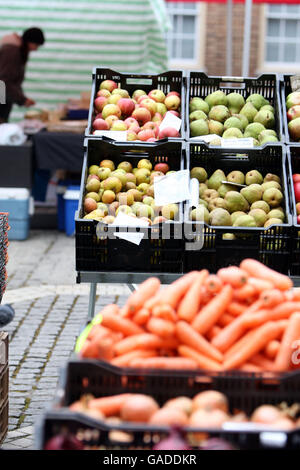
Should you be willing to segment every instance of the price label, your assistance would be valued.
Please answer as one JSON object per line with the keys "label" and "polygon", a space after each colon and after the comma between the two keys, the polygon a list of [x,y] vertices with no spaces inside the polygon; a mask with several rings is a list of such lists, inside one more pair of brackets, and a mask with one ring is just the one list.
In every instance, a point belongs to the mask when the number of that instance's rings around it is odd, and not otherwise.
{"label": "price label", "polygon": [[290,79],[291,88],[293,92],[298,91],[300,91],[300,75],[293,75],[295,76],[291,76]]}
{"label": "price label", "polygon": [[121,142],[127,141],[127,131],[113,131],[97,130],[94,135],[104,136],[116,141],[123,141]]}
{"label": "price label", "polygon": [[241,138],[223,139],[222,137],[221,142],[221,146],[224,148],[252,148],[254,147],[254,143],[252,138]]}
{"label": "price label", "polygon": [[182,202],[190,199],[190,174],[189,170],[182,170],[163,176],[154,178],[154,194],[155,204],[158,206],[162,206],[168,204]]}
{"label": "price label", "polygon": [[182,120],[176,116],[172,113],[171,112],[167,112],[164,117],[159,127],[159,129],[160,131],[168,127],[170,127],[175,128],[178,132],[180,129]]}

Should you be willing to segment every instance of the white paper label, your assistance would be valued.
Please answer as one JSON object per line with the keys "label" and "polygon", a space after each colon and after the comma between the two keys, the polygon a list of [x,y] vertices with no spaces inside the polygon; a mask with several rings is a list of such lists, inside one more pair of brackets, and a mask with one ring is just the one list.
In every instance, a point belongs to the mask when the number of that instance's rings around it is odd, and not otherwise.
{"label": "white paper label", "polygon": [[[112,225],[113,226],[136,227],[149,227],[148,223],[144,220],[137,218],[129,216],[120,212],[119,212]],[[135,232],[125,232],[114,232],[114,236],[118,237],[118,238],[126,240],[137,245],[139,245],[145,234],[140,232],[133,233]]]}
{"label": "white paper label", "polygon": [[182,202],[190,199],[190,174],[189,170],[182,170],[163,176],[154,178],[154,194],[155,204],[158,206],[162,206],[168,204]]}
{"label": "white paper label", "polygon": [[298,91],[296,92],[300,91],[300,76],[298,75],[293,75],[295,76],[291,76],[290,79],[291,88],[293,92]]}
{"label": "white paper label", "polygon": [[253,138],[249,137],[251,138],[243,138],[221,139],[221,146],[224,148],[245,148],[254,147],[254,145]]}
{"label": "white paper label", "polygon": [[100,130],[96,130],[94,135],[105,136],[112,139],[116,141],[127,141],[127,131],[110,131]]}
{"label": "white paper label", "polygon": [[182,120],[176,116],[172,113],[171,112],[167,112],[164,117],[159,127],[159,129],[160,131],[168,127],[170,127],[175,128],[178,132],[180,129]]}
{"label": "white paper label", "polygon": [[210,134],[208,135],[203,135],[189,138],[191,139],[189,140],[199,140],[204,141],[208,143],[209,143],[213,140],[218,139],[221,141],[221,137],[218,135],[214,134]]}
{"label": "white paper label", "polygon": [[190,181],[190,195],[191,193],[190,201],[190,205],[193,207],[198,207],[199,203],[199,182],[196,178],[192,178]]}

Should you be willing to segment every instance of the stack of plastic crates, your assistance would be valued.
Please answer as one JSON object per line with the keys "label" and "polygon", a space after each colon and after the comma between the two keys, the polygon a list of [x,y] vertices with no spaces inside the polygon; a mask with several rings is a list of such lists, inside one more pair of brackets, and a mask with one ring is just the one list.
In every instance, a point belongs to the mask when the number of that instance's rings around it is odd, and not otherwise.
{"label": "stack of plastic crates", "polygon": [[8,213],[0,213],[0,304],[6,287],[7,274],[6,270],[6,266],[8,259],[7,249],[8,245],[8,238],[7,233],[9,229],[8,220]]}

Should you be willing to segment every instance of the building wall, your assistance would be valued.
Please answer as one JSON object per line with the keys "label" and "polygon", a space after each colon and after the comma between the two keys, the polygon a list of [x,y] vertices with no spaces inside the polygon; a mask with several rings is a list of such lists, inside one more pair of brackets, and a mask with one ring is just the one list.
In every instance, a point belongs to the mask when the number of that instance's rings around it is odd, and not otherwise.
{"label": "building wall", "polygon": [[[227,26],[226,22],[227,18],[227,5],[219,3],[210,3],[207,5],[206,24],[206,41],[205,60],[204,67],[209,75],[222,75],[226,74],[226,44]],[[244,31],[244,4],[237,3],[233,5],[232,34],[232,74],[239,77],[242,73],[243,39]],[[258,63],[259,45],[259,37],[261,6],[254,4],[252,8],[251,43],[249,74],[251,76],[256,75]]]}

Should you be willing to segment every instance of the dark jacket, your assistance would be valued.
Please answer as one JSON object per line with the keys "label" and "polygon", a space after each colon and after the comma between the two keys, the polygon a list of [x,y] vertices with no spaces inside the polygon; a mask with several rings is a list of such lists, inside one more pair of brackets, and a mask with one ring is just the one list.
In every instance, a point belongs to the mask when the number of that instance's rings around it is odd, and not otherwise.
{"label": "dark jacket", "polygon": [[25,104],[26,98],[22,89],[22,84],[25,74],[25,67],[26,63],[22,57],[21,49],[22,39],[17,34],[13,33],[8,35],[3,38],[0,44],[0,79],[6,84],[6,97],[7,101],[21,105]]}

